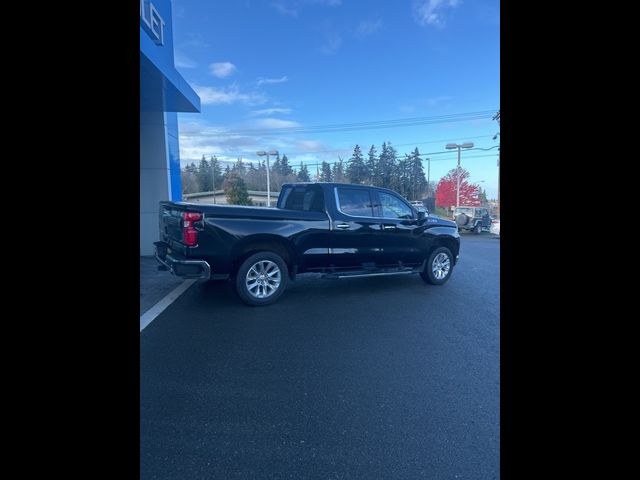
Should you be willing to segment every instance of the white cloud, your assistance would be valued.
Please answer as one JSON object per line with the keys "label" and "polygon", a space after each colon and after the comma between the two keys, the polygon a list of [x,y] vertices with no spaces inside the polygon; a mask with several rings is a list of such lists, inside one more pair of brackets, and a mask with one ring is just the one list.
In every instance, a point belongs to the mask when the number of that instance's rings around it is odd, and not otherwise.
{"label": "white cloud", "polygon": [[451,100],[455,97],[449,96],[439,96],[435,97],[429,98],[426,101],[427,106],[431,107],[443,102],[450,100]]}
{"label": "white cloud", "polygon": [[296,147],[301,150],[305,152],[316,152],[320,151],[325,150],[324,146],[320,141],[312,140],[301,140],[296,142]]}
{"label": "white cloud", "polygon": [[257,82],[258,87],[259,86],[265,84],[274,84],[286,82],[288,81],[288,77],[286,75],[279,78],[266,78],[260,77]]}
{"label": "white cloud", "polygon": [[[342,155],[346,160],[353,148],[339,149],[312,139],[302,139],[284,135],[251,134],[250,130],[256,130],[257,125],[253,122],[239,125],[212,125],[197,119],[197,121],[180,121],[179,133],[180,157],[182,166],[192,162],[198,163],[204,154],[207,158],[214,154],[222,161],[236,161],[240,155],[245,161],[256,162],[260,159],[254,155],[256,151],[273,148],[287,155],[292,165],[298,165],[301,161],[309,166],[324,161],[336,161],[338,155]],[[278,128],[282,127],[281,123],[274,125],[272,121],[278,119],[270,119],[269,124]],[[235,131],[246,133],[233,133]]]}
{"label": "white cloud", "polygon": [[415,19],[419,25],[424,26],[428,25],[440,27],[444,27],[444,12],[448,9],[453,8],[460,4],[460,0],[414,0],[413,5],[413,14]]}
{"label": "white cloud", "polygon": [[203,105],[212,105],[227,104],[242,103],[248,105],[258,105],[266,102],[266,97],[262,94],[253,92],[247,93],[241,93],[237,86],[233,85],[229,87],[223,88],[210,87],[193,84],[193,87],[199,96]]}
{"label": "white cloud", "polygon": [[203,38],[205,37],[201,34],[187,33],[188,40],[179,43],[180,48],[188,48],[192,47],[199,48],[207,48],[211,45]]}
{"label": "white cloud", "polygon": [[180,68],[184,68],[188,69],[197,67],[197,63],[185,55],[181,50],[175,49],[174,56],[174,61],[175,67]]}
{"label": "white cloud", "polygon": [[341,5],[342,1],[343,0],[303,0],[304,3],[311,4],[317,4],[325,6],[337,6]]}
{"label": "white cloud", "polygon": [[281,15],[297,17],[300,9],[306,6],[313,5],[327,6],[331,7],[336,6],[340,6],[343,0],[276,0],[270,3],[270,6],[278,11]]}
{"label": "white cloud", "polygon": [[356,36],[363,38],[374,33],[378,31],[382,25],[382,19],[378,19],[376,20],[366,20],[360,21],[356,28]]}
{"label": "white cloud", "polygon": [[264,115],[283,114],[290,114],[293,110],[289,108],[265,108],[267,109],[254,110],[249,112],[249,116],[260,116]]}
{"label": "white cloud", "polygon": [[335,53],[339,49],[342,44],[342,38],[340,34],[334,31],[329,31],[325,33],[325,41],[320,48],[321,52],[327,55],[331,55]]}
{"label": "white cloud", "polygon": [[278,129],[299,127],[303,125],[295,121],[289,120],[285,120],[273,118],[265,118],[263,119],[256,120],[253,124],[255,127],[263,129]]}
{"label": "white cloud", "polygon": [[229,76],[237,71],[237,69],[235,65],[229,62],[216,62],[218,63],[213,63],[209,65],[209,69],[211,74],[219,78],[224,78]]}
{"label": "white cloud", "polygon": [[298,13],[297,9],[292,6],[288,6],[285,2],[281,1],[276,1],[269,4],[274,8],[282,15],[289,16],[297,17]]}

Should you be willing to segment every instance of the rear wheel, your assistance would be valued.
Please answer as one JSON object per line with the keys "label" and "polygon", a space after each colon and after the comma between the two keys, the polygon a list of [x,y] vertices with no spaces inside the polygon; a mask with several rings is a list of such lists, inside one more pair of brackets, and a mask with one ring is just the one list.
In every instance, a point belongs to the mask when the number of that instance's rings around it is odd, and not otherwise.
{"label": "rear wheel", "polygon": [[430,255],[426,263],[425,270],[420,273],[421,278],[426,282],[431,284],[438,285],[444,284],[450,278],[453,267],[453,257],[451,251],[445,247],[438,247]]}
{"label": "rear wheel", "polygon": [[480,234],[482,230],[482,226],[481,223],[477,223],[474,229],[474,233],[476,234]]}
{"label": "rear wheel", "polygon": [[283,259],[278,255],[272,252],[263,251],[255,254],[247,258],[238,269],[235,279],[235,284],[236,290],[241,300],[246,304],[252,306],[261,306],[273,303],[280,298],[286,288],[288,281],[288,271],[287,266]]}

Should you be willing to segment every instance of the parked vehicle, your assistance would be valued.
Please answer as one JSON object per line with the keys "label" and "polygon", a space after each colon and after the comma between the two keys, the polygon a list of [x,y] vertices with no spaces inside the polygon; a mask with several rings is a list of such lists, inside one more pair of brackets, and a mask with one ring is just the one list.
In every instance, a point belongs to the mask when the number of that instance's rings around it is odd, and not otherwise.
{"label": "parked vehicle", "polygon": [[492,219],[490,230],[490,233],[500,236],[500,219]]}
{"label": "parked vehicle", "polygon": [[397,193],[386,189],[360,185],[325,183],[298,183],[282,185],[276,208],[268,208],[160,201],[159,223],[161,240],[155,243],[159,267],[183,278],[217,279],[231,278],[239,296],[246,304],[255,306],[273,303],[282,295],[289,282],[303,272],[321,272],[328,278],[409,274],[418,273],[426,283],[440,285],[448,281],[459,256],[460,239],[455,222],[426,215],[418,211]]}
{"label": "parked vehicle", "polygon": [[489,230],[491,223],[491,218],[487,209],[486,208],[469,206],[461,206],[454,209],[453,217],[460,231],[472,231],[477,234],[479,234],[484,230]]}

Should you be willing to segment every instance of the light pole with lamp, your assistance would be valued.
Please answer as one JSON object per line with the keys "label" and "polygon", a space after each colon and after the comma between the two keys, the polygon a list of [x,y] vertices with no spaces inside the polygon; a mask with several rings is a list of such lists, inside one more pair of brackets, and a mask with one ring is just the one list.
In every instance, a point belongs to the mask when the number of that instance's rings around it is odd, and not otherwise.
{"label": "light pole with lamp", "polygon": [[277,150],[272,150],[270,151],[259,151],[255,153],[259,156],[265,156],[266,154],[267,160],[267,207],[270,207],[270,175],[269,156],[272,155],[274,156],[279,154]]}
{"label": "light pole with lamp", "polygon": [[461,148],[472,148],[475,144],[472,142],[465,142],[467,143],[459,144],[451,143],[446,145],[446,149],[458,149],[457,174],[456,204],[456,208],[459,207],[459,201],[460,179],[460,164]]}

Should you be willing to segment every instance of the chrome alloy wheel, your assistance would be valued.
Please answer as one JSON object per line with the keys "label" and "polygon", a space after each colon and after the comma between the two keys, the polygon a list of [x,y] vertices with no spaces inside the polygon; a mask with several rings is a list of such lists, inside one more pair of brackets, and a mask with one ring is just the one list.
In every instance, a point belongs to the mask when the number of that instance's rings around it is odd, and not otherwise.
{"label": "chrome alloy wheel", "polygon": [[447,254],[442,252],[434,257],[432,264],[432,271],[433,275],[437,280],[441,280],[446,277],[449,273],[450,269],[450,260]]}
{"label": "chrome alloy wheel", "polygon": [[268,260],[261,260],[252,265],[248,270],[245,281],[247,290],[253,297],[263,299],[271,296],[279,287],[281,280],[281,272],[277,264]]}

